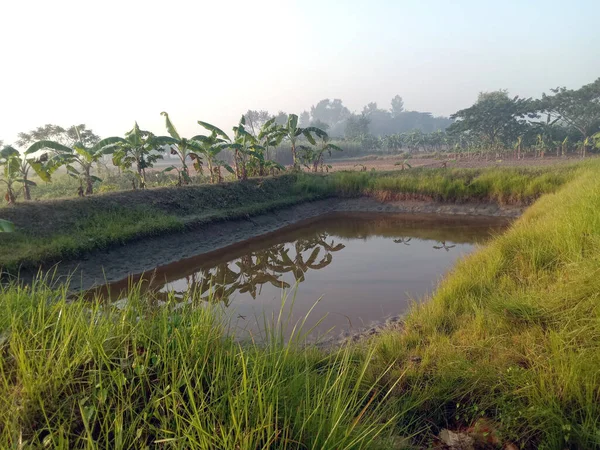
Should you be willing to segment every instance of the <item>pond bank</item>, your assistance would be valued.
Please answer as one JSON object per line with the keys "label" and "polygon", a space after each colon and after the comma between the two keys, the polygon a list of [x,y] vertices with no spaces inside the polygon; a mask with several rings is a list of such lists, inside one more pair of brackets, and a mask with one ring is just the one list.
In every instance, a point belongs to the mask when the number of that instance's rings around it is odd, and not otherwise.
{"label": "pond bank", "polygon": [[[131,275],[135,278],[156,268],[177,262],[185,264],[187,259],[229,248],[242,247],[250,240],[260,239],[290,227],[301,227],[312,221],[325,215],[352,213],[410,214],[414,218],[425,221],[448,221],[455,217],[473,217],[474,220],[483,221],[490,217],[497,222],[499,218],[511,219],[520,216],[524,207],[477,203],[469,204],[447,204],[432,202],[408,201],[381,202],[369,197],[351,199],[332,198],[303,203],[252,217],[200,225],[190,230],[142,239],[104,250],[93,250],[78,260],[65,261],[51,268],[56,281],[63,282],[67,276],[71,276],[70,287],[74,290],[84,290],[124,279]],[[33,278],[34,272],[22,272],[23,279]]]}

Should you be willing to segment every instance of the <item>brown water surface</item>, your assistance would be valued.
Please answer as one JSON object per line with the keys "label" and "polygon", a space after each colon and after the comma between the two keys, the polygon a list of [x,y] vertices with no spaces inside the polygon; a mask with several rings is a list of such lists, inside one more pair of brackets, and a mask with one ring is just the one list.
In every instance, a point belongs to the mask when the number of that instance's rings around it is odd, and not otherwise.
{"label": "brown water surface", "polygon": [[291,323],[297,322],[314,307],[304,327],[316,326],[314,333],[323,333],[332,328],[336,332],[352,332],[405,312],[412,302],[423,298],[432,292],[441,278],[455,263],[493,235],[502,232],[509,224],[508,219],[427,215],[410,215],[347,213],[328,216],[297,224],[266,236],[239,243],[226,249],[190,258],[157,268],[153,274],[137,275],[109,286],[108,291],[113,299],[126,297],[127,286],[136,280],[159,301],[186,301],[192,291],[213,302],[219,302],[232,312],[233,322],[238,329],[260,331],[265,316],[277,315],[282,308],[282,297],[287,296],[285,309],[287,313],[292,302]]}

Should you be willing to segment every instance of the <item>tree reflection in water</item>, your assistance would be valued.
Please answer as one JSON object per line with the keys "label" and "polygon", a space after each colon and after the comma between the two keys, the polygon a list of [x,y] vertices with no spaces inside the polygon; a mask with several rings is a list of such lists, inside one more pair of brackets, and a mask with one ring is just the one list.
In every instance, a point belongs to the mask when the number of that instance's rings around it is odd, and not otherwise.
{"label": "tree reflection in water", "polygon": [[327,242],[329,235],[323,231],[309,238],[299,239],[289,246],[283,243],[274,245],[264,250],[252,252],[239,258],[233,262],[225,262],[213,267],[204,268],[186,277],[187,289],[182,291],[172,290],[164,290],[153,294],[159,298],[180,301],[191,299],[202,301],[222,302],[225,306],[229,306],[232,293],[249,293],[254,300],[260,293],[263,285],[270,284],[278,288],[291,288],[290,284],[282,279],[284,274],[291,273],[297,283],[304,282],[307,271],[323,269],[332,263],[333,253],[344,249],[345,245],[333,241]]}

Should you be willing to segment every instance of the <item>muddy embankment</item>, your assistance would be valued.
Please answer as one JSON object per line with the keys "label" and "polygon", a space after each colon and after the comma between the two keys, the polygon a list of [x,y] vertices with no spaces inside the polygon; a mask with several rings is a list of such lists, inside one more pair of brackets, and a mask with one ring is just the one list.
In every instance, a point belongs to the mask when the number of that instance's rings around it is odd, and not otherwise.
{"label": "muddy embankment", "polygon": [[[197,227],[188,231],[147,238],[120,246],[90,252],[80,259],[71,261],[64,261],[46,269],[53,271],[55,281],[63,281],[70,275],[70,286],[72,290],[81,290],[121,280],[129,276],[151,272],[155,269],[179,261],[185,264],[185,259],[235,246],[243,249],[248,240],[260,239],[285,228],[301,226],[323,215],[339,213],[358,213],[407,214],[431,217],[454,216],[502,217],[513,218],[520,216],[524,208],[515,206],[501,206],[493,204],[445,204],[429,202],[409,201],[380,202],[372,198],[365,197],[352,199],[333,198],[309,202],[242,219],[211,223]],[[21,273],[22,278],[30,278],[33,273]]]}

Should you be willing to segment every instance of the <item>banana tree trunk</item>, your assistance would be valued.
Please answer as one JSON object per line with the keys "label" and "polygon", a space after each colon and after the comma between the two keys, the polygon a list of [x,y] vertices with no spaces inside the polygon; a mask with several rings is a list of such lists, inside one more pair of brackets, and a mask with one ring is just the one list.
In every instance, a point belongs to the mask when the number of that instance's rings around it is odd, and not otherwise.
{"label": "banana tree trunk", "polygon": [[24,200],[31,200],[30,189],[30,187],[27,182],[27,178],[24,178],[24,182],[25,181],[23,186]]}
{"label": "banana tree trunk", "polygon": [[13,190],[11,185],[8,185],[6,194],[5,195],[5,199],[9,205],[11,205],[16,203],[16,199],[15,194]]}
{"label": "banana tree trunk", "polygon": [[213,184],[215,183],[214,172],[213,170],[212,159],[209,157],[207,161],[209,174],[210,174],[210,183]]}
{"label": "banana tree trunk", "polygon": [[85,195],[92,195],[93,193],[93,180],[92,180],[90,172],[91,168],[86,168],[85,173],[86,182],[86,186]]}
{"label": "banana tree trunk", "polygon": [[145,173],[144,169],[142,169],[139,162],[138,162],[137,166],[137,170],[139,182],[139,187],[140,189],[144,189],[145,187]]}
{"label": "banana tree trunk", "polygon": [[295,142],[292,142],[291,145],[291,150],[293,162],[293,166],[295,170],[298,166],[297,158],[296,147]]}

